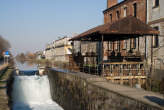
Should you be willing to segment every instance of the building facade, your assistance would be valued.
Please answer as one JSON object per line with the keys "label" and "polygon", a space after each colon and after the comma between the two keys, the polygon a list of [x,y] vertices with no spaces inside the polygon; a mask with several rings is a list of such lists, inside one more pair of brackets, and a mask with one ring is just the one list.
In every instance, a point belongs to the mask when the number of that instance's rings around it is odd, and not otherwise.
{"label": "building facade", "polygon": [[[147,9],[146,4],[146,0],[125,0],[119,3],[118,4],[118,0],[107,0],[107,9],[103,11],[104,15],[104,24],[110,23],[111,24],[119,20],[128,16],[133,16],[140,20],[144,23],[146,23],[146,19],[147,13],[146,14]],[[122,55],[125,56],[127,55],[129,51],[137,52],[139,48],[140,50],[140,54],[142,54],[142,57],[145,53],[145,49],[144,51],[145,45],[145,38],[140,38],[136,39],[137,38],[133,39],[129,39],[120,41],[110,42],[106,42],[104,45],[104,59],[107,60],[109,55],[111,55],[108,53],[112,53],[109,51],[115,51],[115,53],[121,52]],[[139,43],[140,43],[140,45],[136,45]],[[123,26],[122,28],[124,28]],[[126,27],[126,24],[125,25]]]}
{"label": "building facade", "polygon": [[[160,33],[159,36],[154,36],[153,39],[153,64],[154,74],[153,76],[159,79],[163,78],[164,76],[163,74],[164,70],[164,10],[163,3],[164,5],[164,0],[147,0],[147,22],[149,25],[157,30],[159,30]],[[151,63],[150,61],[151,57],[150,59],[151,54],[151,50],[149,48],[148,55],[148,59],[149,59],[148,63],[150,64]],[[149,42],[148,44],[150,48],[151,47],[150,43],[151,41],[150,37],[149,40],[148,38]]]}
{"label": "building facade", "polygon": [[54,58],[55,52],[54,50],[55,48],[54,42],[47,44],[44,52],[45,59],[46,59],[50,60]]}
{"label": "building facade", "polygon": [[62,37],[64,38],[61,38],[57,40],[53,41],[53,42],[46,45],[45,54],[45,58],[49,60],[52,60],[58,62],[69,62],[69,55],[73,54],[72,53],[72,48],[71,41],[68,40],[71,38],[67,37]]}
{"label": "building facade", "polygon": [[69,55],[73,54],[72,53],[72,48],[71,41],[68,40],[71,38],[65,37],[64,37],[60,39],[55,41],[54,44],[55,48],[54,49],[54,54],[55,52],[54,56],[54,60],[57,62],[69,62]]}
{"label": "building facade", "polygon": [[131,15],[132,16],[134,16],[141,20],[142,22],[146,23],[146,15],[147,17],[146,13],[147,9],[146,11],[146,0],[123,0],[122,2],[118,3],[118,0],[107,0],[107,9],[103,11],[104,15],[104,23],[111,23],[116,21],[120,19]]}

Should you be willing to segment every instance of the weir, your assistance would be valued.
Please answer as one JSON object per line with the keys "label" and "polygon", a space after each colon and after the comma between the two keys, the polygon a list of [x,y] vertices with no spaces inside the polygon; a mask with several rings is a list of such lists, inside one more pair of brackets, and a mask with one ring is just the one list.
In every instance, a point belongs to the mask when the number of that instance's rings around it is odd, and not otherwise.
{"label": "weir", "polygon": [[12,94],[12,110],[131,110],[132,106],[134,110],[164,110],[163,104],[164,106],[163,96],[151,92],[145,91],[141,89],[132,88],[124,86],[111,83],[104,78],[99,76],[87,74],[80,72],[73,72],[66,70],[54,68],[46,68],[45,73],[47,74],[42,76],[36,75],[39,71],[20,71],[20,74],[14,76],[14,80]]}
{"label": "weir", "polygon": [[29,76],[23,75],[19,76],[15,75],[14,77],[14,81],[12,94],[12,98],[13,102],[12,107],[13,110],[63,110],[57,103],[52,100],[50,92],[50,89],[48,77],[46,75],[44,76],[33,75]]}

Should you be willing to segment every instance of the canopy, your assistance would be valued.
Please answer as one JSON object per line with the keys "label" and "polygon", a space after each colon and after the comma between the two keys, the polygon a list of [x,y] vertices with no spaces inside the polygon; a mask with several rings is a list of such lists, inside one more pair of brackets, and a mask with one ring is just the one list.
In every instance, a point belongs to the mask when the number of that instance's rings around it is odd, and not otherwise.
{"label": "canopy", "polygon": [[131,16],[129,16],[115,22],[111,24],[109,23],[98,26],[89,30],[74,37],[69,40],[86,41],[98,41],[102,40],[102,34],[103,36],[103,40],[106,41],[111,41],[116,40],[127,39],[133,37],[137,37],[149,35],[158,35],[159,33],[160,32],[154,29],[148,25],[144,23],[135,17]]}

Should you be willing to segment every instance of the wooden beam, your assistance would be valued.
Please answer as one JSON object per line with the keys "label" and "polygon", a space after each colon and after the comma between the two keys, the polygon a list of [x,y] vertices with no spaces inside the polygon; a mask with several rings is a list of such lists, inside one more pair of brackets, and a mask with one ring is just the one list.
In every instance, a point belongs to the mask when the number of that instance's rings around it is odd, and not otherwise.
{"label": "wooden beam", "polygon": [[119,80],[124,79],[122,80],[135,79],[146,79],[148,77],[146,76],[111,76],[109,77],[105,77],[106,79],[111,80]]}

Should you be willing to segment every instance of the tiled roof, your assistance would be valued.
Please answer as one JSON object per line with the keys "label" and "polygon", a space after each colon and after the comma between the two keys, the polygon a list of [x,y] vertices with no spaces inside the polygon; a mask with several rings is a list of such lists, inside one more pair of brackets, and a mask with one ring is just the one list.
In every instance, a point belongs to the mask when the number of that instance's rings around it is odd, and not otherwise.
{"label": "tiled roof", "polygon": [[127,36],[131,36],[135,35],[135,36],[152,35],[156,35],[160,33],[148,25],[144,23],[138,19],[132,16],[128,16],[128,17],[121,19],[117,21],[112,24],[109,23],[98,26],[89,30],[74,37],[69,40],[79,40],[85,38],[89,38],[91,39],[92,37],[92,40],[97,39],[95,40],[100,40],[101,35],[104,35],[104,40],[113,40],[111,39],[116,38],[118,39],[124,36],[124,37]]}

